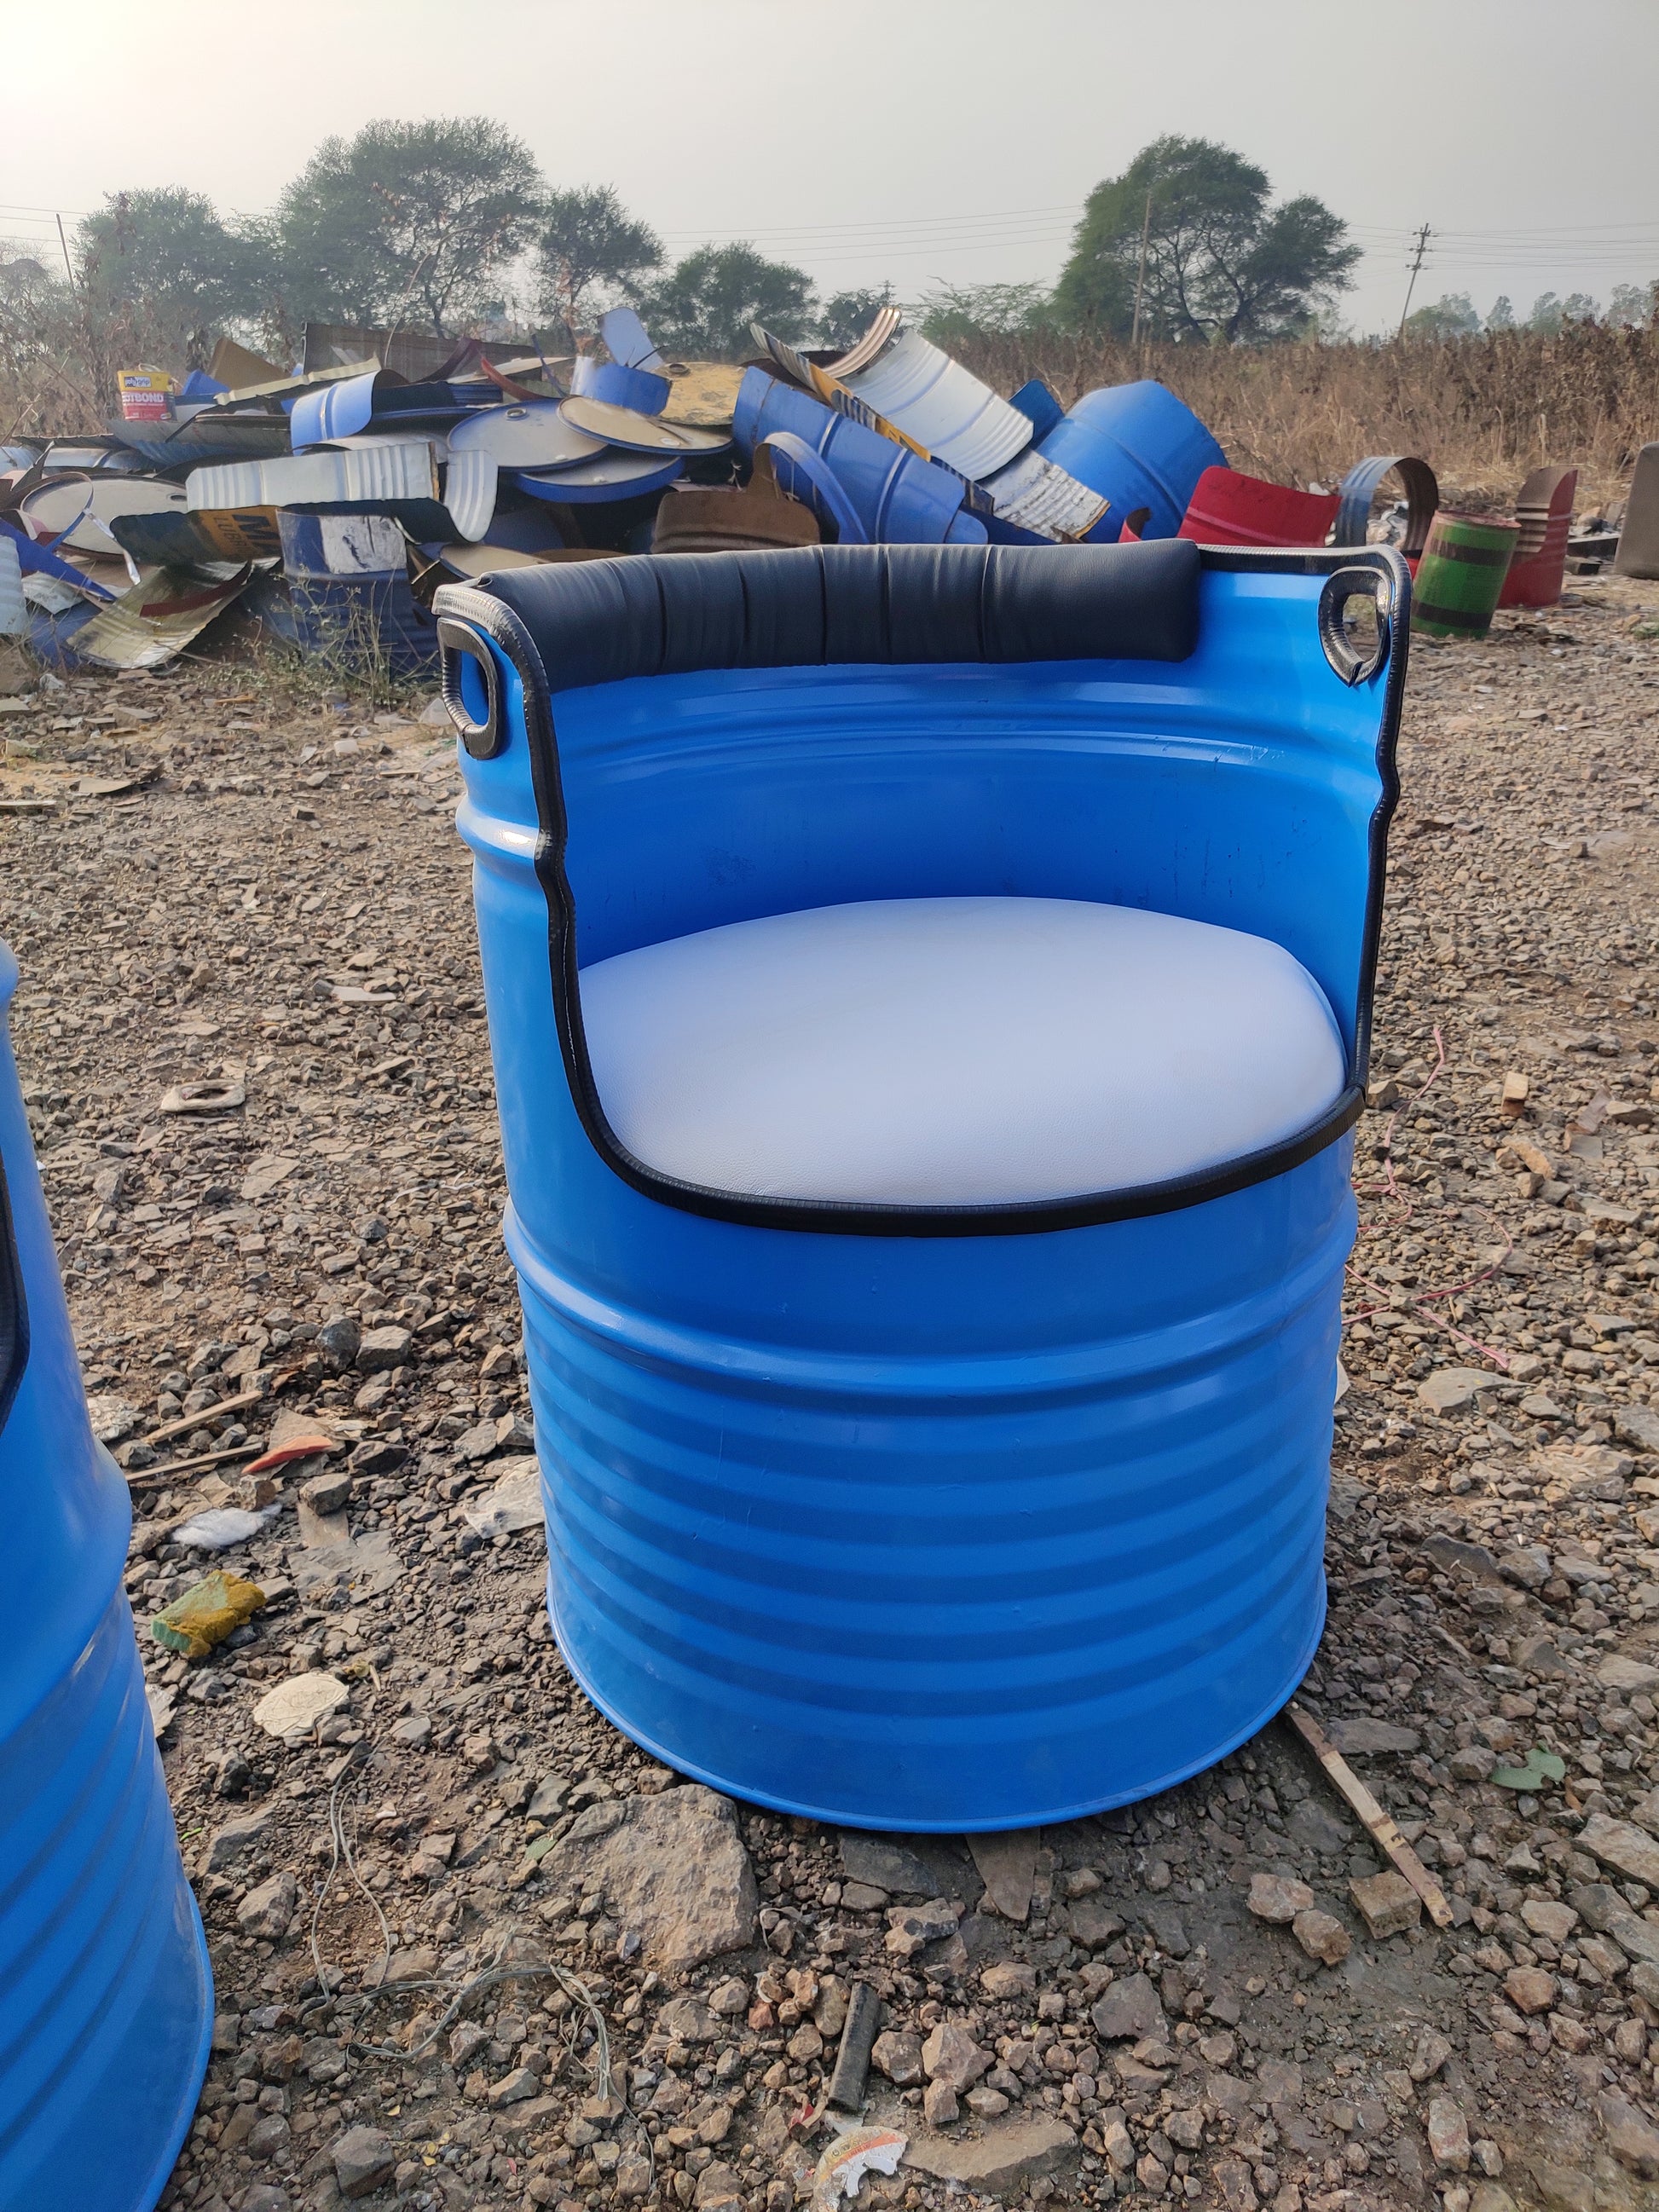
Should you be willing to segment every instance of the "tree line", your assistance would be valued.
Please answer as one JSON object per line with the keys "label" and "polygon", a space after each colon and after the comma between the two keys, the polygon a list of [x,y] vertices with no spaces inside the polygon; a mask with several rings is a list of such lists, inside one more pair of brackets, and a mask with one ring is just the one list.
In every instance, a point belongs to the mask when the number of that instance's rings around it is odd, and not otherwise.
{"label": "tree line", "polygon": [[[482,329],[543,331],[563,351],[614,302],[636,304],[661,349],[682,358],[738,358],[751,351],[754,321],[794,342],[849,344],[894,289],[884,283],[819,297],[807,272],[746,242],[709,243],[671,261],[660,236],[607,185],[550,186],[527,144],[488,117],[375,122],[324,142],[264,217],[226,217],[204,195],[177,185],[121,191],[76,227],[63,271],[33,253],[0,254],[0,370],[57,360],[65,375],[104,390],[111,365],[200,366],[225,331],[286,362],[295,357],[307,321],[459,335]],[[1267,172],[1228,146],[1166,135],[1089,193],[1056,284],[934,285],[910,312],[940,343],[1056,332],[1188,345],[1260,345],[1334,331],[1336,308],[1361,253],[1340,217],[1310,194],[1274,201]],[[1422,337],[1453,336],[1481,322],[1462,295],[1420,310],[1407,327]],[[1577,295],[1535,308],[1572,319],[1588,305]]]}

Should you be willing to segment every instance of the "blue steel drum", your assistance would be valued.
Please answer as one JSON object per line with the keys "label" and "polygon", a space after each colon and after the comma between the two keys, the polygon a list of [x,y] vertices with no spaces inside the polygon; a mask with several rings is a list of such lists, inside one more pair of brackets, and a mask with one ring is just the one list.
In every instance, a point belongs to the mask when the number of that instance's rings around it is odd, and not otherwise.
{"label": "blue steel drum", "polygon": [[1224,452],[1200,418],[1160,382],[1148,380],[1091,391],[1077,402],[1060,424],[1040,439],[1041,453],[1109,501],[1108,512],[1091,534],[1091,542],[1115,542],[1126,519],[1144,507],[1151,512],[1139,535],[1145,540],[1175,537],[1200,474],[1208,466],[1227,465]]}
{"label": "blue steel drum", "polygon": [[[546,1512],[551,1624],[574,1674],[614,1723],[666,1764],[748,1800],[866,1828],[963,1831],[1054,1822],[1147,1796],[1204,1768],[1256,1731],[1295,1689],[1322,1634],[1323,1534],[1343,1267],[1355,1230],[1348,1133],[1360,1109],[1410,585],[1396,555],[1206,551],[1181,542],[1116,549],[816,547],[520,570],[438,593],[446,698],[463,738],[461,832],[475,855],[475,894]],[[587,1054],[580,972],[600,959],[732,922],[854,902],[976,894],[1101,901],[1249,932],[1292,952],[1326,994],[1339,1036],[1337,1103],[1286,1143],[1179,1181],[1022,1206],[808,1205],[673,1180],[624,1151],[606,1118]],[[1356,595],[1379,609],[1368,653],[1342,623]]]}
{"label": "blue steel drum", "polygon": [[386,516],[309,514],[285,509],[278,512],[280,538],[298,644],[307,654],[336,655],[352,666],[381,660],[391,673],[403,678],[428,675],[437,663],[437,644],[433,620],[414,599],[407,572],[407,540],[398,525]]}
{"label": "blue steel drum", "polygon": [[[126,1484],[90,1431],[70,1323],[9,1041],[0,1041],[0,1467],[9,1518],[0,1574],[8,1632],[0,1676],[0,2204],[76,2212],[149,2212],[166,2183],[192,2118],[208,2055],[213,1993],[201,1922],[182,1867],[122,1579],[131,1521]],[[0,1008],[9,1002],[18,978],[13,955],[0,945]]]}
{"label": "blue steel drum", "polygon": [[747,459],[771,433],[796,434],[831,467],[871,542],[984,544],[985,526],[962,506],[969,487],[963,478],[854,419],[829,409],[814,397],[757,367],[744,374],[734,410],[733,440]]}

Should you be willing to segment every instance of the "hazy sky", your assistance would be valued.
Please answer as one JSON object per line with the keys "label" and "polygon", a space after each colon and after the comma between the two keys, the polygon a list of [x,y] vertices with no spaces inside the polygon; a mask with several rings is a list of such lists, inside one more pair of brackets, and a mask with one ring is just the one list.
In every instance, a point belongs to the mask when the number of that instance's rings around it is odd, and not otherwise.
{"label": "hazy sky", "polygon": [[1542,290],[1591,292],[1659,275],[1659,8],[1648,0],[1393,0],[1382,9],[1299,0],[307,0],[167,9],[118,0],[0,0],[0,234],[55,246],[54,209],[72,218],[119,187],[183,184],[245,214],[266,209],[320,138],[379,117],[488,112],[524,137],[554,182],[608,181],[679,251],[711,238],[744,237],[808,269],[824,290],[890,279],[902,297],[943,282],[1053,279],[1085,191],[1164,131],[1221,138],[1267,168],[1276,193],[1316,192],[1347,220],[1367,253],[1345,312],[1362,329],[1398,320],[1409,231],[1425,221],[1439,230],[1416,300],[1468,289],[1482,312],[1501,290],[1523,316]]}

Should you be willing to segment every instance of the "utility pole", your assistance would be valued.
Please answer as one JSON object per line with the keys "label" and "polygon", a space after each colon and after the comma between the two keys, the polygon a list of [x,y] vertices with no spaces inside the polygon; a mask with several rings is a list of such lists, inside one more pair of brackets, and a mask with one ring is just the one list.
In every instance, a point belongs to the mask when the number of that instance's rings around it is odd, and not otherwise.
{"label": "utility pole", "polygon": [[1132,344],[1138,343],[1141,317],[1145,276],[1148,252],[1152,189],[1150,185],[1146,193],[1132,330]]}
{"label": "utility pole", "polygon": [[1414,255],[1410,264],[1408,285],[1397,337],[1403,339],[1412,296],[1417,276],[1421,270],[1428,248],[1428,243],[1433,234],[1425,222],[1416,233]]}
{"label": "utility pole", "polygon": [[57,213],[55,218],[69,280],[72,286],[75,282],[75,273],[67,242],[61,213]]}

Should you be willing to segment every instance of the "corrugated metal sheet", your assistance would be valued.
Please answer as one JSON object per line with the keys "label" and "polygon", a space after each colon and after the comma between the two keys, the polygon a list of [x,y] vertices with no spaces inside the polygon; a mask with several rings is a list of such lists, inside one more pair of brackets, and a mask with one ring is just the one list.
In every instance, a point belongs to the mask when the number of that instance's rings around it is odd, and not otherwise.
{"label": "corrugated metal sheet", "polygon": [[141,669],[163,665],[234,603],[249,581],[250,571],[246,567],[224,583],[210,583],[166,571],[153,581],[134,586],[109,607],[99,609],[92,622],[76,632],[73,647],[75,659],[94,665],[119,669]]}
{"label": "corrugated metal sheet", "polygon": [[424,440],[390,443],[373,442],[265,460],[211,465],[191,471],[185,486],[191,511],[350,504],[384,505],[390,501],[440,498],[439,476],[432,441]]}
{"label": "corrugated metal sheet", "polygon": [[1032,441],[1033,422],[917,331],[905,330],[870,367],[849,369],[842,362],[828,372],[928,451],[971,480],[979,481],[1012,461]]}
{"label": "corrugated metal sheet", "polygon": [[1105,517],[1108,501],[1032,448],[984,481],[981,489],[990,495],[993,513],[1000,524],[1051,543],[1079,542]]}
{"label": "corrugated metal sheet", "polygon": [[441,483],[438,460],[449,451],[442,438],[405,439],[368,435],[283,459],[208,467],[192,471],[185,488],[191,513],[272,514],[281,508],[390,513],[422,541],[482,538],[494,514],[499,469],[493,453],[465,450],[449,459]]}
{"label": "corrugated metal sheet", "polygon": [[471,543],[484,538],[494,514],[498,493],[499,465],[495,453],[476,448],[452,453],[444,471],[443,503],[454,522],[453,536]]}
{"label": "corrugated metal sheet", "polygon": [[0,636],[24,635],[28,629],[28,611],[22,588],[21,570],[15,544],[9,535],[0,535]]}

